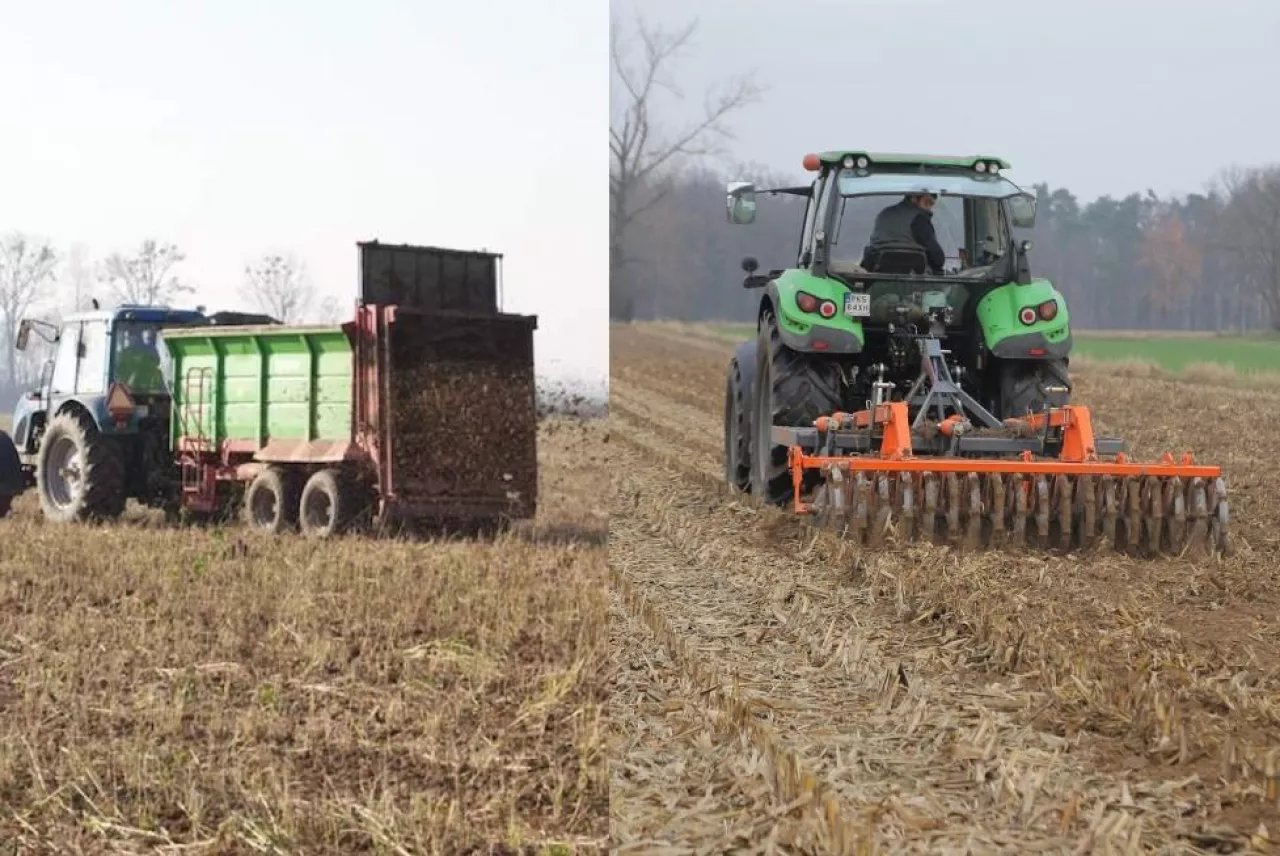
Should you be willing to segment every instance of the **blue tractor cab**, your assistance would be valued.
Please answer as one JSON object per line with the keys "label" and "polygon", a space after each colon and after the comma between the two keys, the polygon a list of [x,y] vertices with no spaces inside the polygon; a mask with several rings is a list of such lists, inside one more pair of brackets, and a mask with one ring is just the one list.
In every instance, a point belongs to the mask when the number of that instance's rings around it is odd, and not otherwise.
{"label": "blue tractor cab", "polygon": [[[160,306],[124,305],[68,315],[59,326],[36,320],[21,321],[15,346],[24,351],[33,331],[55,346],[55,356],[45,363],[38,388],[25,393],[14,408],[12,443],[21,472],[21,487],[37,486],[44,518],[53,522],[119,517],[130,497],[152,506],[162,506],[173,490],[176,470],[168,444],[171,389],[167,354],[159,338],[164,328],[225,323],[271,323],[269,317],[232,313],[207,316],[201,309],[183,310]],[[0,440],[0,472],[8,450]]]}

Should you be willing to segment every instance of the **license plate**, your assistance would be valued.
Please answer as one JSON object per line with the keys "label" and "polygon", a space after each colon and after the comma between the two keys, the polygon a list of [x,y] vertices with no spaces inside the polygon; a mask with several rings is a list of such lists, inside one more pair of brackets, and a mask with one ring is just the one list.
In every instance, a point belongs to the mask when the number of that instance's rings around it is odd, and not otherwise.
{"label": "license plate", "polygon": [[844,312],[846,316],[855,317],[868,317],[870,313],[870,297],[869,293],[858,293],[850,292],[845,294],[844,303]]}

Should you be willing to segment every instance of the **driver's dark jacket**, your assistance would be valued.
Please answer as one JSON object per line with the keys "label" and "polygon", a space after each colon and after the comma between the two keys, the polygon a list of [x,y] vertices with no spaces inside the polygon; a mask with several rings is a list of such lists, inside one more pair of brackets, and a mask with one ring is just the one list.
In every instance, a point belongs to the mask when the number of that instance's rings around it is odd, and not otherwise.
{"label": "driver's dark jacket", "polygon": [[945,253],[937,239],[932,222],[932,213],[905,199],[884,209],[877,215],[870,240],[868,250],[887,244],[898,245],[917,245],[925,251],[929,267],[934,273],[941,272],[945,263]]}

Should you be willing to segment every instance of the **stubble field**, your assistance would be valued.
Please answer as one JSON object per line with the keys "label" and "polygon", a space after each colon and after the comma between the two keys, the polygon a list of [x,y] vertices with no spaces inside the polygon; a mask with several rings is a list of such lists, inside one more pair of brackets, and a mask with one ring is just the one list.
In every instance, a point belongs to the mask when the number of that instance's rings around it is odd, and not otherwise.
{"label": "stubble field", "polygon": [[351,537],[324,544],[253,537],[238,529],[167,529],[142,516],[109,526],[60,529],[41,524],[34,496],[23,496],[0,534],[0,853],[322,854],[604,853],[609,830],[605,716],[608,697],[606,510],[598,486],[605,479],[605,423],[551,416],[540,429],[541,499],[537,523],[489,541],[414,543]]}
{"label": "stubble field", "polygon": [[1119,555],[963,554],[944,547],[916,546],[874,554],[806,530],[785,513],[722,489],[721,449],[724,372],[734,340],[704,328],[656,324],[615,326],[611,334],[611,603],[615,690],[610,760],[615,844],[618,853],[1093,852],[1269,852],[1280,831],[1280,595],[1280,520],[1272,479],[1280,453],[1280,393],[1080,372],[1076,399],[1091,406],[1100,433],[1125,437],[1140,458],[1187,451],[1226,468],[1236,554],[1216,561],[1130,559]]}

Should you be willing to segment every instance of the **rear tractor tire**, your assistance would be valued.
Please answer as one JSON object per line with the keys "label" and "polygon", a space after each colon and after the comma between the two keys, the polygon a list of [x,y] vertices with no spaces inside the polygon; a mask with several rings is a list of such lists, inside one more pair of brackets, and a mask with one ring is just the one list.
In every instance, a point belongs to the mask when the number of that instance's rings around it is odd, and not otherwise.
{"label": "rear tractor tire", "polygon": [[[1060,359],[1039,361],[1023,360],[1002,360],[999,371],[999,411],[996,415],[1001,419],[1022,417],[1032,413],[1042,412],[1047,404],[1051,407],[1063,407],[1070,403],[1070,383],[1067,359]],[[1044,387],[1066,387],[1067,392],[1044,392]]]}
{"label": "rear tractor tire", "polygon": [[360,509],[360,499],[358,487],[350,476],[339,469],[329,468],[314,473],[307,481],[302,491],[299,503],[299,521],[303,535],[310,538],[328,538],[342,534],[349,530]]}
{"label": "rear tractor tire", "polygon": [[37,486],[43,517],[54,524],[116,519],[123,513],[126,504],[123,450],[115,439],[102,434],[86,412],[72,410],[54,416],[43,436],[38,454]]}
{"label": "rear tractor tire", "polygon": [[254,478],[245,494],[244,501],[245,520],[250,528],[270,534],[277,535],[295,530],[298,524],[300,490],[296,474],[278,466],[271,466],[264,469]]}
{"label": "rear tractor tire", "polygon": [[[844,386],[839,366],[834,360],[792,350],[781,339],[774,313],[767,309],[761,318],[756,349],[755,381],[752,402],[751,492],[768,504],[782,506],[793,498],[793,485],[787,461],[787,446],[774,444],[771,435],[773,426],[809,427],[817,417],[841,410]],[[815,475],[807,486],[814,487]]]}

